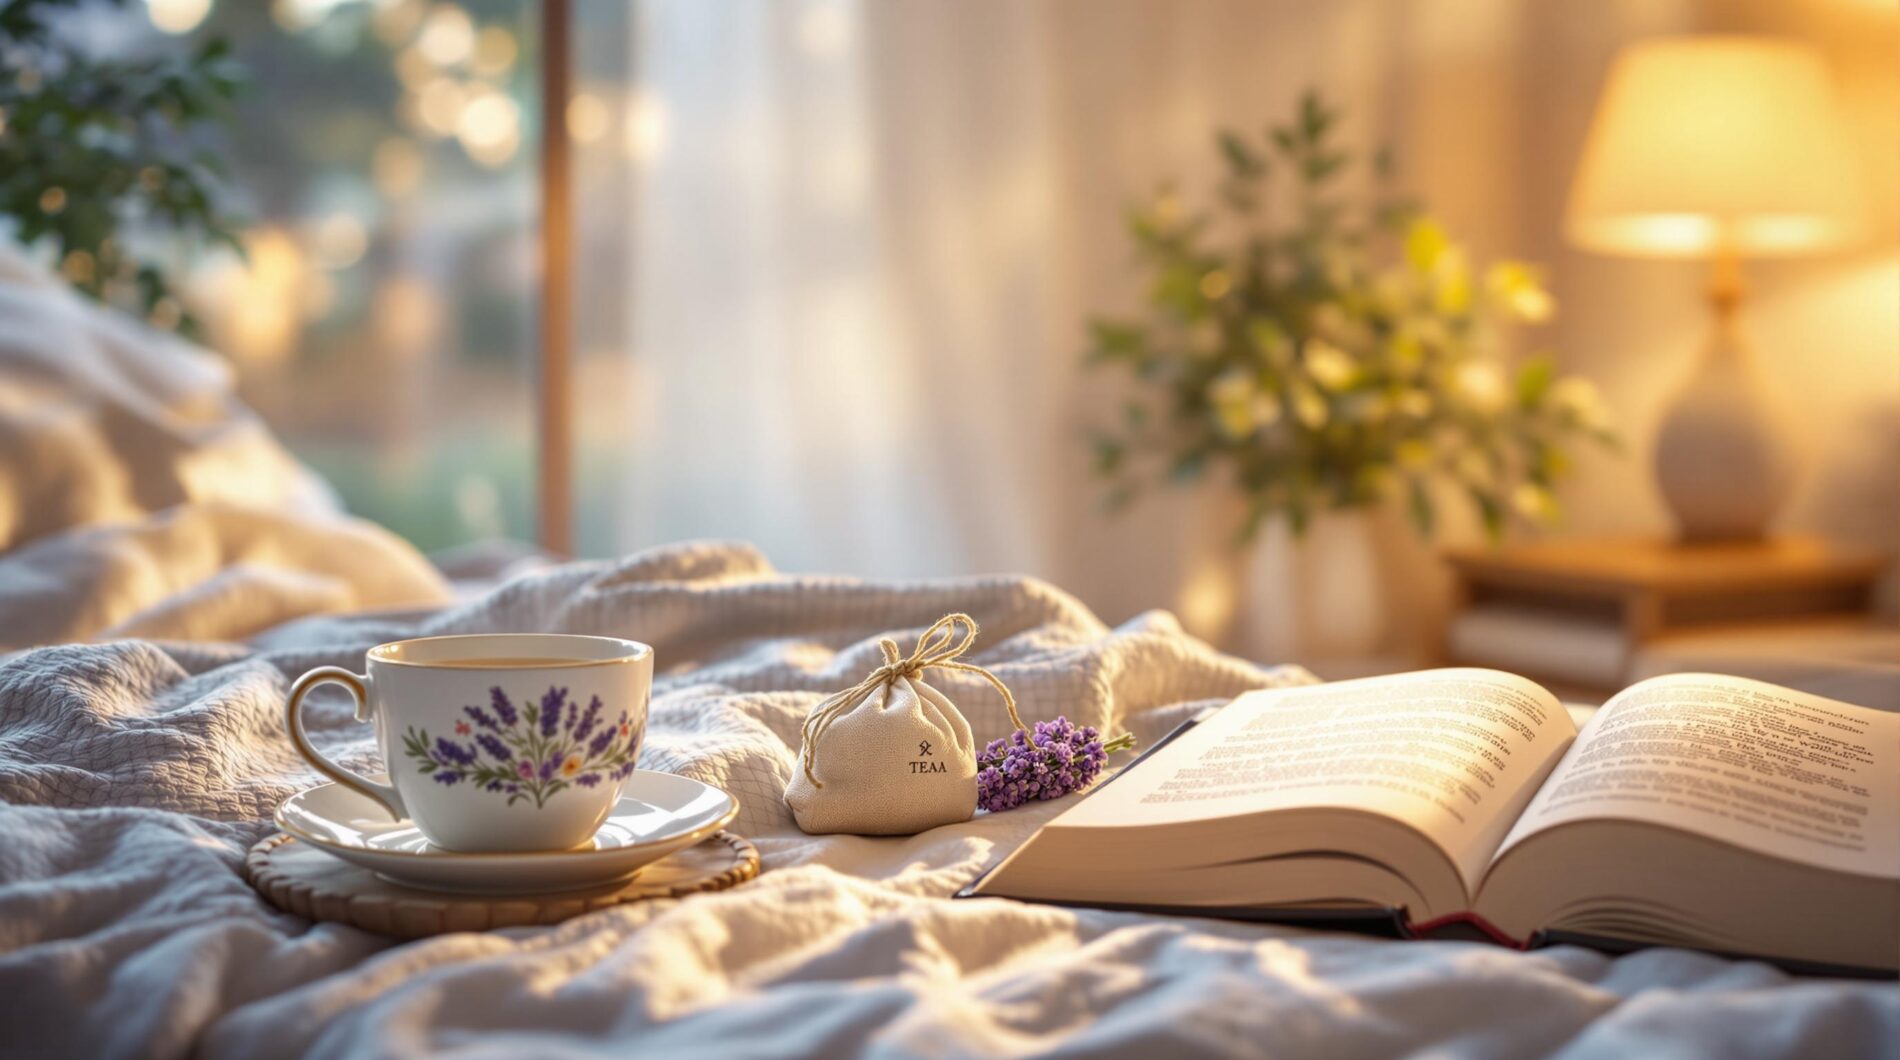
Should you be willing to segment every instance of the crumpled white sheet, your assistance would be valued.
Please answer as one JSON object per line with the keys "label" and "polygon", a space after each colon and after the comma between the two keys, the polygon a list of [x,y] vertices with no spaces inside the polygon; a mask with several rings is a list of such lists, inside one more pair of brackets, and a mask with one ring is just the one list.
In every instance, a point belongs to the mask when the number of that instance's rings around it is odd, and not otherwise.
{"label": "crumpled white sheet", "polygon": [[[1063,805],[1045,804],[901,839],[802,836],[779,800],[806,709],[874,664],[878,635],[913,635],[948,610],[970,611],[985,628],[976,659],[1011,684],[1028,714],[1131,729],[1148,743],[1203,705],[1264,684],[1308,679],[1295,668],[1267,672],[1208,650],[1159,612],[1110,630],[1059,589],[1018,577],[885,584],[782,576],[745,546],[689,545],[532,575],[427,620],[319,617],[278,628],[248,644],[133,641],[41,649],[0,665],[0,1055],[435,1055],[501,1056],[993,1053],[1386,1055],[1414,1049],[1493,1055],[1900,1055],[1900,992],[1891,984],[1794,980],[1764,965],[1661,949],[1618,959],[1568,947],[1524,955],[1476,943],[1398,943],[1269,927],[945,898]],[[735,828],[761,847],[766,874],[731,892],[605,910],[552,928],[448,936],[406,944],[277,913],[243,883],[237,865],[279,799],[317,778],[287,750],[278,715],[287,680],[310,665],[360,665],[364,647],[400,635],[495,630],[578,631],[635,637],[656,645],[660,664],[644,764],[728,787],[745,802]],[[321,700],[308,713],[316,742],[360,766],[374,756],[341,700]],[[985,683],[947,672],[941,682],[984,740],[1004,731],[1004,711]]]}
{"label": "crumpled white sheet", "polygon": [[337,513],[337,504],[327,485],[288,454],[236,395],[233,371],[224,360],[183,340],[86,301],[6,239],[0,238],[0,550],[77,526],[129,521],[179,504],[218,501],[302,514]]}
{"label": "crumpled white sheet", "polygon": [[0,652],[41,644],[125,636],[238,640],[302,615],[328,611],[440,606],[452,599],[449,584],[414,548],[378,526],[343,515],[327,485],[292,457],[238,398],[230,365],[200,348],[86,301],[0,238]]}

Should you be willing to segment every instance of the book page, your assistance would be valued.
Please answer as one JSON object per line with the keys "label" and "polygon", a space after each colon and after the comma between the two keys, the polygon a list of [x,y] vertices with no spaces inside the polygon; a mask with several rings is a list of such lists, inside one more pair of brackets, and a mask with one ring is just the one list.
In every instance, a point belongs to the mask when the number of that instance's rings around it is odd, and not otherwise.
{"label": "book page", "polygon": [[1597,712],[1505,842],[1503,850],[1531,834],[1576,820],[1608,817],[1661,823],[1774,856],[1852,873],[1900,879],[1900,714],[1875,711],[1750,680],[1706,674],[1679,674],[1647,680],[1624,690]]}
{"label": "book page", "polygon": [[1280,809],[1333,807],[1363,810],[1409,823],[1444,848],[1470,887],[1493,851],[1577,730],[1553,696],[1533,683],[1502,672],[1478,669],[1446,669],[1246,694],[1062,817],[1063,826],[1110,827],[1168,823]]}

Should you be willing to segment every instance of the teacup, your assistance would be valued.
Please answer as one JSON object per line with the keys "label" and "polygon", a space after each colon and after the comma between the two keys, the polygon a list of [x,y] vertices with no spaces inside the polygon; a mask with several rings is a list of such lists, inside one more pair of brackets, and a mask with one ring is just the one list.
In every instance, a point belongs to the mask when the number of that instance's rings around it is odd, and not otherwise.
{"label": "teacup", "polygon": [[[634,766],[646,724],[653,669],[653,650],[645,644],[614,638],[559,634],[501,634],[417,638],[383,644],[368,651],[366,675],[328,666],[303,674],[291,687],[287,705],[289,733],[297,749],[320,773],[383,804],[398,819],[406,817],[435,845],[457,853],[567,850],[586,844],[609,814]],[[386,784],[344,768],[317,751],[304,733],[300,708],[309,691],[327,682],[342,685],[355,698],[357,721],[373,721],[390,779]]]}

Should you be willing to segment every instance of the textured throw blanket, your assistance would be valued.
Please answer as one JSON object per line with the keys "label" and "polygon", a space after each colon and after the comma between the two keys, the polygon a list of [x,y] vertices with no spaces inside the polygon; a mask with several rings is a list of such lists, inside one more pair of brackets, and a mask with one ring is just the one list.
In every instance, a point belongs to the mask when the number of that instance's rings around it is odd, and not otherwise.
{"label": "textured throw blanket", "polygon": [[[280,627],[248,643],[129,641],[37,648],[0,667],[0,1056],[574,1055],[778,1055],[1019,1053],[1382,1055],[1419,1048],[1491,1055],[1623,1056],[1654,1053],[1900,1055],[1900,993],[1891,985],[1793,980],[1767,967],[1662,949],[1616,960],[1571,947],[1523,955],[1479,944],[1400,943],[1249,925],[1047,908],[995,900],[946,899],[1063,804],[1039,805],[908,838],[804,837],[780,801],[806,710],[875,665],[879,635],[908,639],[947,611],[969,611],[984,628],[975,660],[1012,686],[1027,718],[1057,715],[1154,739],[1198,708],[1251,688],[1311,679],[1295,668],[1265,671],[1207,649],[1159,612],[1110,630],[1062,591],[1026,578],[891,583],[781,576],[744,546],[689,545],[535,574],[423,621],[320,617]],[[733,891],[610,909],[551,928],[455,935],[405,944],[276,912],[243,883],[238,864],[281,798],[318,779],[288,750],[279,715],[288,680],[316,664],[360,666],[368,645],[405,635],[506,630],[612,633],[653,643],[660,661],[644,768],[676,771],[737,792],[745,807],[734,828],[760,846],[766,873]],[[314,740],[354,765],[373,765],[373,745],[339,699],[308,710]],[[1001,702],[983,680],[945,672],[940,687],[967,711],[980,741],[1005,731]]]}

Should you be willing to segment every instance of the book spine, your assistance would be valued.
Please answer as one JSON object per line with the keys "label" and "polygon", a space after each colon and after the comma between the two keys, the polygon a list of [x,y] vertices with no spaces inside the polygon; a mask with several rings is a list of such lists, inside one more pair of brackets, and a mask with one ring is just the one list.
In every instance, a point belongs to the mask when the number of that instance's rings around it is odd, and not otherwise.
{"label": "book spine", "polygon": [[1474,928],[1489,940],[1510,948],[1521,951],[1530,949],[1530,940],[1515,939],[1481,916],[1473,912],[1466,911],[1447,915],[1424,922],[1407,922],[1405,928],[1408,937],[1423,938],[1459,927]]}

